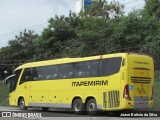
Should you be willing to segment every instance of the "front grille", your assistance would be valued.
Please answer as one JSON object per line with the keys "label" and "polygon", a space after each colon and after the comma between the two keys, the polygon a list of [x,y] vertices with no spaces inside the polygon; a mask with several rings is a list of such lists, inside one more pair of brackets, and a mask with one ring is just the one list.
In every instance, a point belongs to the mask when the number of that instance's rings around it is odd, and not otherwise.
{"label": "front grille", "polygon": [[114,91],[109,91],[108,94],[108,108],[114,108],[119,107],[120,103],[120,95],[118,90],[112,90]]}
{"label": "front grille", "polygon": [[133,83],[150,83],[151,82],[151,78],[147,77],[131,77],[132,84]]}

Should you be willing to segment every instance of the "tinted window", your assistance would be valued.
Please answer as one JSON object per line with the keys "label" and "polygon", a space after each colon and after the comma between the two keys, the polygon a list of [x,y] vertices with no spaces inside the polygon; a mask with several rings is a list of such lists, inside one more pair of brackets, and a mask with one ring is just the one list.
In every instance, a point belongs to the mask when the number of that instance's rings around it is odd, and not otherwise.
{"label": "tinted window", "polygon": [[27,68],[25,69],[24,69],[20,82],[20,84],[24,83],[24,82],[32,80],[32,75],[31,68]]}
{"label": "tinted window", "polygon": [[108,76],[116,73],[119,72],[120,66],[121,66],[121,62],[122,58],[120,57],[115,57],[117,58],[112,58],[104,59],[100,60],[100,75],[103,76]]}
{"label": "tinted window", "polygon": [[90,75],[90,61],[87,61],[83,62],[75,63],[74,68],[74,77],[89,77]]}
{"label": "tinted window", "polygon": [[59,78],[63,78],[61,79],[66,78],[72,78],[73,76],[73,64],[62,64],[64,65],[59,65]]}
{"label": "tinted window", "polygon": [[49,79],[47,80],[52,79],[58,79],[58,65],[54,65],[56,66],[47,66],[46,69],[46,79]]}
{"label": "tinted window", "polygon": [[11,77],[10,81],[9,79],[10,85],[10,92],[14,91],[16,88],[17,83],[22,69],[18,70],[17,70],[12,73],[16,76]]}
{"label": "tinted window", "polygon": [[93,77],[99,76],[99,60],[94,60],[92,61],[91,62],[91,68],[90,75]]}
{"label": "tinted window", "polygon": [[45,76],[45,67],[37,67],[33,69],[33,75],[34,73],[33,78],[35,80],[42,80],[46,79]]}
{"label": "tinted window", "polygon": [[17,82],[20,76],[20,72],[21,74],[22,69],[20,69],[13,72],[13,74],[15,74],[15,77],[16,80]]}
{"label": "tinted window", "polygon": [[[24,70],[24,72],[21,79],[21,83],[22,83],[29,80],[48,80],[57,79],[74,78],[92,77],[104,76],[108,76],[116,73],[120,71],[119,70],[121,65],[122,58],[120,57],[114,57],[116,58],[98,59],[99,60],[85,61],[79,62],[67,64],[56,65],[50,66],[36,67],[32,69],[29,68]],[[33,70],[33,75],[32,76],[32,72]]]}

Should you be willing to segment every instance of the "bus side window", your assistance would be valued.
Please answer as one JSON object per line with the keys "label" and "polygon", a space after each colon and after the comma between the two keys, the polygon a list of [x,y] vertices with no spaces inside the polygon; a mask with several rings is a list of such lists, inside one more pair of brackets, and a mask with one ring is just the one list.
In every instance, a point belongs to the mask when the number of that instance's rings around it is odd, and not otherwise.
{"label": "bus side window", "polygon": [[79,62],[75,63],[74,68],[74,75],[75,79],[77,77],[89,77],[90,75],[90,61],[87,61],[83,62]]}
{"label": "bus side window", "polygon": [[69,64],[65,64],[59,65],[59,77],[60,79],[71,78],[73,77],[73,64],[71,63]]}
{"label": "bus side window", "polygon": [[91,61],[91,69],[90,73],[91,77],[98,77],[99,75],[99,60],[95,60]]}
{"label": "bus side window", "polygon": [[47,66],[46,69],[46,79],[49,80],[54,79],[58,79],[58,65],[53,65],[55,66]]}
{"label": "bus side window", "polygon": [[33,80],[32,79],[32,69],[30,68],[25,68],[22,75],[20,82],[20,84],[24,83],[25,82]]}
{"label": "bus side window", "polygon": [[33,70],[33,79],[36,80],[45,80],[45,67],[35,67]]}
{"label": "bus side window", "polygon": [[100,75],[103,76],[107,76],[115,74],[118,72],[119,72],[121,64],[122,58],[120,57],[114,57],[116,58],[112,58],[102,59],[100,62]]}

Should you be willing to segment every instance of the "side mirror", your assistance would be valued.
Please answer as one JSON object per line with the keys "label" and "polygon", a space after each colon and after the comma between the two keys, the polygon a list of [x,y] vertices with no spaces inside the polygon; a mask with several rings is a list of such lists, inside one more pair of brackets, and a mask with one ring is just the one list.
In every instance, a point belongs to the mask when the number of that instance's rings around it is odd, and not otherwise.
{"label": "side mirror", "polygon": [[14,74],[12,75],[11,75],[6,78],[5,79],[5,83],[6,85],[10,83],[10,82],[14,80],[15,76]]}

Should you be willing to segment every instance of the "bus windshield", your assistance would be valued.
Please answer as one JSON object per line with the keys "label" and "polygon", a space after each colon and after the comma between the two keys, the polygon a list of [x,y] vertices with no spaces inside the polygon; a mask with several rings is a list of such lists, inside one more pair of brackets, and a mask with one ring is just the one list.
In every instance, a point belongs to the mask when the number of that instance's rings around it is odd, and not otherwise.
{"label": "bus windshield", "polygon": [[21,72],[21,70],[16,70],[18,71],[14,71],[12,75],[8,76],[5,80],[6,84],[8,84],[10,88],[10,92],[14,91],[16,88],[17,83],[19,76]]}

